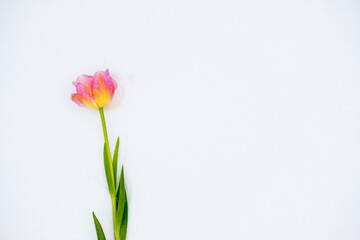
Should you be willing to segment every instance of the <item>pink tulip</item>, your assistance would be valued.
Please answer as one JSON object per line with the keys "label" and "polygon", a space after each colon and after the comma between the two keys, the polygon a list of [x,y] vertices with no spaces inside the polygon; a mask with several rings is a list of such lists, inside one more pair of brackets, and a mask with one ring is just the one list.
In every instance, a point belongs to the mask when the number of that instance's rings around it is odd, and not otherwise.
{"label": "pink tulip", "polygon": [[117,89],[117,84],[115,80],[113,80],[109,73],[107,68],[105,72],[101,71],[97,71],[94,76],[84,75],[79,76],[73,84],[75,85],[76,89],[76,93],[71,94],[71,99],[80,106],[85,106],[98,109],[105,107],[112,98],[116,89]]}

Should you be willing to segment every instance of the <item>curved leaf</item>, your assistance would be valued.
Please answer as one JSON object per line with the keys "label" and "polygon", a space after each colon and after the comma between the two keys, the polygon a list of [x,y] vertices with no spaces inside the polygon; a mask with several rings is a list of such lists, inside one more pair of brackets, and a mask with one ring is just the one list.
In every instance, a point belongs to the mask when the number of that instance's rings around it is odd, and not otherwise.
{"label": "curved leaf", "polygon": [[106,240],[106,238],[101,225],[94,213],[94,212],[92,213],[93,217],[95,226],[98,240]]}
{"label": "curved leaf", "polygon": [[116,143],[116,145],[113,158],[113,166],[114,176],[115,190],[117,186],[117,174],[118,158],[119,142],[120,141],[119,136]]}
{"label": "curved leaf", "polygon": [[128,206],[127,195],[125,191],[125,203],[123,217],[120,229],[120,236],[121,240],[126,240],[127,231],[128,219]]}
{"label": "curved leaf", "polygon": [[122,222],[124,210],[125,202],[125,190],[124,177],[124,173],[123,166],[122,166],[120,178],[119,189],[118,188],[117,199],[118,203],[117,203],[116,222],[118,225],[116,226],[117,230],[120,230],[120,226]]}
{"label": "curved leaf", "polygon": [[115,194],[115,189],[113,173],[112,163],[111,158],[108,153],[106,143],[104,143],[104,164],[106,176],[107,181],[109,190],[111,196],[114,196]]}

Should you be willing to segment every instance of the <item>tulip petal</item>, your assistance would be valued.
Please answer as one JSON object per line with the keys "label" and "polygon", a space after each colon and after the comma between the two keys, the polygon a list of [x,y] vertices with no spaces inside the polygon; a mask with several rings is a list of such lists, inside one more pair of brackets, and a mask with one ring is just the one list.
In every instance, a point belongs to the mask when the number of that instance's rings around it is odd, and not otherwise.
{"label": "tulip petal", "polygon": [[109,101],[110,99],[110,92],[104,80],[103,76],[105,75],[104,72],[99,71],[95,73],[94,78],[94,84],[92,89],[93,93],[94,99],[98,107],[105,107]]}
{"label": "tulip petal", "polygon": [[85,106],[93,108],[97,108],[97,107],[90,96],[85,92],[83,93],[75,93],[71,95],[71,99],[80,106]]}
{"label": "tulip petal", "polygon": [[110,98],[112,98],[116,89],[117,89],[117,84],[112,78],[109,73],[109,71],[107,68],[103,75],[103,77],[104,81],[108,88],[110,93]]}
{"label": "tulip petal", "polygon": [[92,90],[93,80],[93,76],[85,75],[80,75],[73,84],[75,85],[76,89],[77,92],[80,93],[86,92],[90,94],[88,95],[92,95]]}
{"label": "tulip petal", "polygon": [[83,100],[84,101],[80,94],[76,93],[73,93],[72,95],[71,93],[71,97],[72,101],[73,101],[80,106],[84,106]]}

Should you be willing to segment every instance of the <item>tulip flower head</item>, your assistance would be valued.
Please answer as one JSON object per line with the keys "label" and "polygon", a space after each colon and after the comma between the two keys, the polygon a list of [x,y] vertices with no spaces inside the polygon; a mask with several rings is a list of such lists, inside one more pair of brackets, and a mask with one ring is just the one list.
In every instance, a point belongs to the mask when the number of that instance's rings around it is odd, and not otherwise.
{"label": "tulip flower head", "polygon": [[76,93],[71,94],[71,98],[74,102],[80,106],[85,106],[97,109],[105,107],[112,98],[116,89],[117,89],[117,84],[115,80],[113,80],[109,73],[108,69],[105,71],[97,71],[94,76],[84,75],[79,76],[73,84],[75,85],[76,89]]}

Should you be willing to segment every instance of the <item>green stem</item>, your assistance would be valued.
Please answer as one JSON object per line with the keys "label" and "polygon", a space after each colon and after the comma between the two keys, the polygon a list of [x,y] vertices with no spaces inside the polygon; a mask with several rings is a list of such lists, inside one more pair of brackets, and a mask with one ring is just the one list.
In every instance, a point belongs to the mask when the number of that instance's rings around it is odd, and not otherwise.
{"label": "green stem", "polygon": [[[99,110],[101,118],[103,131],[106,148],[107,153],[108,151],[108,155],[112,160],[109,144],[107,131],[105,119],[103,108],[99,108]],[[116,196],[116,192],[115,195],[111,195],[112,205],[113,220],[114,230],[115,240],[120,240],[120,236],[119,233],[116,233]],[[114,184],[116,190],[116,181]]]}
{"label": "green stem", "polygon": [[111,159],[112,159],[110,150],[109,145],[108,137],[107,132],[106,124],[105,119],[103,108],[99,108],[99,110],[101,118],[103,131],[104,137],[105,142],[108,154],[110,158]]}
{"label": "green stem", "polygon": [[113,216],[114,232],[115,240],[120,240],[120,237],[119,232],[116,232],[116,197],[112,197],[112,208]]}

